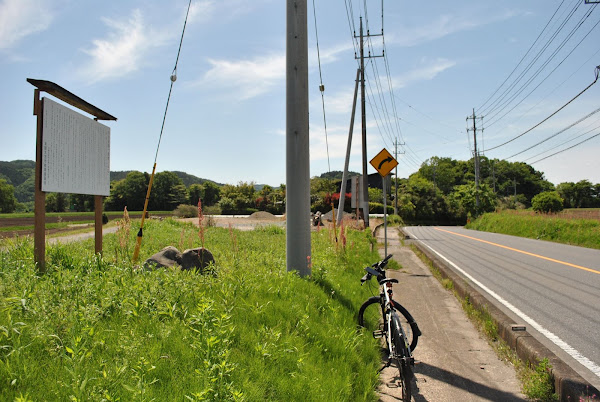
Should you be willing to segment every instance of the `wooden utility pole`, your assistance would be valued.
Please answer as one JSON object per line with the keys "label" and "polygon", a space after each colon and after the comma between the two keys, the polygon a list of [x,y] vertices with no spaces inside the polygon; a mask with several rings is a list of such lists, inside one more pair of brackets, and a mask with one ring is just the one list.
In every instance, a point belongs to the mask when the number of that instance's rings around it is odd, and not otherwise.
{"label": "wooden utility pole", "polygon": [[287,0],[286,7],[286,162],[286,265],[288,271],[296,271],[302,276],[310,276],[311,272],[310,206],[310,173],[309,140],[308,63],[307,28],[307,0]]}

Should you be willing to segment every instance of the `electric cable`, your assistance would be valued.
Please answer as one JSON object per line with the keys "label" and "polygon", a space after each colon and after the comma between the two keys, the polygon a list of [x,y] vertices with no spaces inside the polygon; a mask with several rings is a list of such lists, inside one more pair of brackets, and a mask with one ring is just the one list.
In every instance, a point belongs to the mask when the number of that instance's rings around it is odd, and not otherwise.
{"label": "electric cable", "polygon": [[324,126],[325,136],[326,148],[328,167],[328,172],[331,172],[330,160],[329,151],[327,130],[326,115],[325,111],[324,90],[321,65],[319,43],[318,34],[316,13],[315,0],[313,0],[313,10],[315,31],[317,52],[318,60],[319,73],[320,83],[319,89],[321,94],[322,102],[322,107]]}
{"label": "electric cable", "polygon": [[[577,73],[593,59],[600,53],[600,47],[595,53],[590,56],[587,60],[582,63],[578,69],[574,71],[571,75],[566,78],[558,85],[527,110],[524,112],[517,118],[511,122],[513,124],[517,122],[526,115],[527,115],[541,103],[546,100],[549,96],[553,94],[560,88]],[[499,132],[503,132],[508,126],[504,126]],[[489,128],[490,125],[486,126]]]}
{"label": "electric cable", "polygon": [[534,74],[534,76],[530,77],[526,83],[505,103],[503,107],[489,118],[493,121],[486,126],[489,127],[495,124],[517,107],[543,84],[564,62],[581,44],[597,26],[600,22],[600,19],[588,32],[554,68],[536,86],[507,112],[494,120],[493,119],[503,110],[532,83],[534,79],[538,77],[541,72],[549,63],[554,57],[564,46],[574,33],[589,16],[592,10],[591,9],[584,19],[569,35],[553,53],[550,57]]}
{"label": "electric cable", "polygon": [[596,137],[600,136],[600,132],[591,137],[567,148],[542,158],[530,163],[530,164],[534,164],[544,160],[561,153],[576,147]]}
{"label": "electric cable", "polygon": [[514,157],[534,148],[559,135],[585,120],[589,118],[600,111],[600,107],[594,111],[576,121],[568,126],[537,143],[521,151],[504,159],[509,159]]}
{"label": "electric cable", "polygon": [[[504,85],[525,59],[531,51],[544,32],[548,27],[550,23],[554,18],[561,7],[565,0],[562,0],[560,4],[546,24],[538,36],[530,47],[515,67],[511,72],[495,91],[492,93],[482,105],[477,108],[478,111],[483,108]],[[479,114],[483,113],[482,110]]]}
{"label": "electric cable", "polygon": [[505,89],[501,95],[484,110],[479,113],[489,114],[487,115],[494,113],[498,108],[498,104],[501,104],[512,90],[525,76],[531,69],[558,35],[580,6],[578,3],[561,24],[542,48],[528,64],[525,68],[509,86]]}
{"label": "electric cable", "polygon": [[174,67],[170,77],[171,82],[164,113],[159,137],[156,151],[152,173],[149,182],[142,216],[139,230],[137,236],[136,243],[132,260],[136,262],[138,258],[143,234],[143,228],[147,211],[148,204],[154,178],[158,153],[162,137],[166,119],[169,103],[171,97],[173,86],[177,78],[177,66],[181,51],[185,30],[186,27],[192,0],[189,0],[188,6],[182,32]]}
{"label": "electric cable", "polygon": [[575,100],[595,84],[598,80],[600,70],[600,66],[597,66],[595,70],[595,80],[584,89],[578,94],[562,106],[557,110],[547,117],[540,122],[524,132],[509,140],[501,144],[494,147],[483,150],[485,152],[499,148],[519,138],[528,133],[542,124],[548,120],[559,112]]}
{"label": "electric cable", "polygon": [[600,125],[597,126],[581,133],[559,144],[553,146],[528,158],[524,159],[524,163],[532,159],[534,159],[546,153],[551,152],[551,151],[580,138],[587,134],[588,134],[595,130],[600,129]]}

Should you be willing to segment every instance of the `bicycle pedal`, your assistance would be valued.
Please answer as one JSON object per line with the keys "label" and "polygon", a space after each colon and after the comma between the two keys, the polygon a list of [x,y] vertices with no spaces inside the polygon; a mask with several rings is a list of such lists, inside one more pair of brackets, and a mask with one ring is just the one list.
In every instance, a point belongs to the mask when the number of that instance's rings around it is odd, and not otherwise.
{"label": "bicycle pedal", "polygon": [[384,337],[384,331],[380,330],[375,330],[377,331],[373,331],[373,336],[376,340],[377,339]]}

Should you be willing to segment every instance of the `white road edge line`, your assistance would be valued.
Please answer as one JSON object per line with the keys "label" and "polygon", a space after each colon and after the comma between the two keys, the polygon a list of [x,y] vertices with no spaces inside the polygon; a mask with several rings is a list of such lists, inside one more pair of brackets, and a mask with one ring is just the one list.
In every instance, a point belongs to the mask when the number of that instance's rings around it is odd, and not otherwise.
{"label": "white road edge line", "polygon": [[564,351],[581,364],[590,370],[594,374],[600,378],[600,366],[597,365],[561,339],[559,337],[543,327],[527,315],[514,306],[509,302],[474,278],[447,258],[435,250],[430,246],[412,234],[411,235],[413,238],[419,241],[433,252],[486,292],[495,299],[514,313]]}

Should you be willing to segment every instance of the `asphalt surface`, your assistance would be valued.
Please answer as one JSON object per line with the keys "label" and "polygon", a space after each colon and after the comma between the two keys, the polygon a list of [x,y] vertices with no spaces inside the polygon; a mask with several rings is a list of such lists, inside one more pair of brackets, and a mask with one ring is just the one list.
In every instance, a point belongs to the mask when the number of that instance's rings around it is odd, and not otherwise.
{"label": "asphalt surface", "polygon": [[491,233],[474,231],[458,227],[410,227],[403,230],[453,263],[462,276],[467,275],[471,284],[519,324],[526,325],[529,332],[595,387],[600,386],[600,315],[597,310],[600,303],[600,250],[596,250]]}
{"label": "asphalt surface", "polygon": [[[403,268],[398,271],[388,271],[388,277],[398,278],[399,283],[394,286],[394,298],[409,310],[417,322],[423,334],[414,352],[416,363],[414,369],[416,380],[413,384],[413,401],[520,401],[525,399],[521,392],[514,368],[509,364],[499,359],[491,347],[465,315],[460,304],[454,295],[442,287],[438,280],[433,277],[430,271],[407,246],[402,246],[397,229],[388,228],[388,251]],[[379,394],[382,401],[396,401],[401,399],[401,390],[398,386],[397,369],[391,366],[382,372]],[[383,244],[383,229],[378,229],[377,234],[378,240]],[[383,257],[383,248],[379,252]]]}

